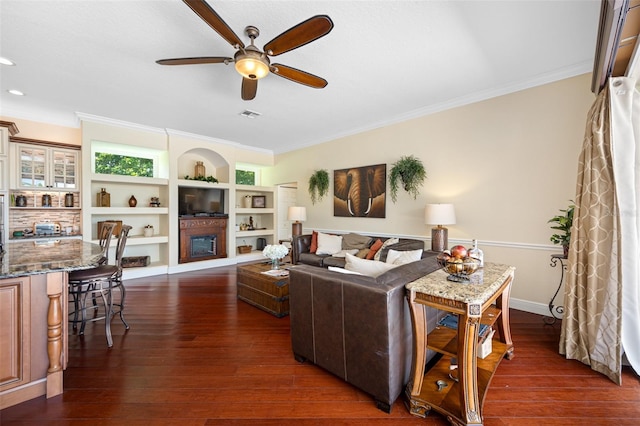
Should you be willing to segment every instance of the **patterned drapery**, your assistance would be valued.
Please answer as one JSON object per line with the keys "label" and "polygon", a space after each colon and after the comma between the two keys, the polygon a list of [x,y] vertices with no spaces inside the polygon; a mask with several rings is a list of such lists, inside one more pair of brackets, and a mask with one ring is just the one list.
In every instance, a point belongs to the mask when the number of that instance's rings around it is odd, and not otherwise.
{"label": "patterned drapery", "polygon": [[621,360],[624,350],[636,371],[640,371],[640,308],[639,304],[640,282],[638,271],[638,203],[640,181],[637,176],[640,168],[638,143],[639,117],[637,106],[634,113],[634,104],[639,102],[633,79],[620,77],[609,79],[608,85],[601,91],[588,114],[583,146],[579,161],[574,218],[564,302],[565,310],[559,351],[570,359],[577,359],[609,377],[614,382],[621,384]]}

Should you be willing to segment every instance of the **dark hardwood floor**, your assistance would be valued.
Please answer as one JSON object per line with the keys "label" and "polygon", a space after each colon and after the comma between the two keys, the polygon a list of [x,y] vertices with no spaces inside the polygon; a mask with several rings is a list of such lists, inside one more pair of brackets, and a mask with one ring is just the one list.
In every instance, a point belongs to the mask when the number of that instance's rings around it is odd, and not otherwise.
{"label": "dark hardwood floor", "polygon": [[[289,316],[279,319],[236,299],[235,266],[195,272],[126,281],[128,295],[126,316],[131,328],[127,333],[117,317],[112,322],[114,345],[111,350],[106,347],[103,323],[89,324],[85,336],[70,335],[69,366],[64,374],[64,394],[50,399],[39,398],[0,411],[0,425],[250,425],[447,425],[446,420],[435,412],[425,419],[411,417],[399,398],[390,415],[378,410],[370,397],[314,365],[296,363],[291,353],[289,337]],[[495,374],[484,405],[485,425],[637,425],[640,421],[640,381],[631,370],[625,369],[622,387],[618,386],[579,362],[566,360],[558,354],[560,324],[544,325],[541,316],[512,310],[511,319],[516,358],[503,361]]]}

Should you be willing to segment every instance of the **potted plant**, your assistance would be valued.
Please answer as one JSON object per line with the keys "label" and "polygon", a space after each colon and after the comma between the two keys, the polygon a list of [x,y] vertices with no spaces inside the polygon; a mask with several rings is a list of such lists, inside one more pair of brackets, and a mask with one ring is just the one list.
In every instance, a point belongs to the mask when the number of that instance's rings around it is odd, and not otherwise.
{"label": "potted plant", "polygon": [[393,164],[389,174],[390,192],[391,197],[394,203],[397,201],[397,193],[401,181],[403,189],[416,199],[420,189],[426,177],[426,172],[421,160],[412,155],[400,157],[400,160]]}
{"label": "potted plant", "polygon": [[321,201],[324,196],[327,195],[329,188],[329,176],[327,171],[323,169],[317,170],[310,176],[308,189],[311,199],[313,205],[317,201]]}
{"label": "potted plant", "polygon": [[553,223],[552,229],[560,231],[559,233],[554,234],[550,237],[550,241],[563,247],[563,255],[567,258],[571,235],[571,229],[573,220],[575,205],[571,204],[565,209],[561,209],[562,215],[557,215],[550,219],[547,223]]}

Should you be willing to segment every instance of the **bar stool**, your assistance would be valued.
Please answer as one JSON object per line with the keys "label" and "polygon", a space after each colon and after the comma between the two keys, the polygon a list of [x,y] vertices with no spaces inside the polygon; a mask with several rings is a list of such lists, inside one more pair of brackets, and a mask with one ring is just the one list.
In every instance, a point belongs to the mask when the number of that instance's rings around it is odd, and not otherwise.
{"label": "bar stool", "polygon": [[[112,347],[113,343],[111,333],[111,321],[115,313],[119,314],[121,320],[127,330],[130,328],[124,318],[123,313],[125,304],[126,290],[122,282],[122,259],[129,231],[133,228],[128,225],[123,225],[119,237],[116,249],[116,256],[115,265],[109,265],[105,263],[94,268],[76,271],[69,274],[69,293],[74,305],[74,312],[69,314],[74,316],[70,321],[75,329],[79,321],[81,325],[79,334],[83,336],[86,323],[105,319],[105,331],[108,347]],[[104,315],[96,316],[100,306],[86,306],[86,299],[90,296],[93,300],[97,299],[96,295],[100,295],[104,310]],[[119,303],[114,303],[113,289],[118,289],[120,293]],[[89,309],[97,311],[93,318],[88,319],[86,314]],[[82,319],[77,319],[79,314]]]}

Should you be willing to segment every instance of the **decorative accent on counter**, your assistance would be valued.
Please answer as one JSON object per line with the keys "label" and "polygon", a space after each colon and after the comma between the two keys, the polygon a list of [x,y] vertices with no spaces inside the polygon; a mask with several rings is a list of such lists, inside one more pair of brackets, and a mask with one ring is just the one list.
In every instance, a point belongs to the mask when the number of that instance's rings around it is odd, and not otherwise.
{"label": "decorative accent on counter", "polygon": [[74,194],[72,193],[68,193],[66,194],[65,195],[65,199],[64,204],[65,202],[65,207],[74,207]]}
{"label": "decorative accent on counter", "polygon": [[99,207],[110,207],[110,195],[107,191],[106,193],[106,188],[101,188],[100,192],[98,194],[97,192],[96,206]]}
{"label": "decorative accent on counter", "polygon": [[143,229],[144,236],[147,237],[152,237],[154,234],[154,229],[152,225],[146,225]]}
{"label": "decorative accent on counter", "polygon": [[149,202],[150,207],[158,207],[160,206],[159,197],[150,197],[150,204]]}
{"label": "decorative accent on counter", "polygon": [[51,207],[51,195],[47,194],[43,194],[42,197],[42,207]]}
{"label": "decorative accent on counter", "polygon": [[130,207],[136,207],[137,205],[137,200],[134,195],[132,195],[129,200],[128,203]]}

